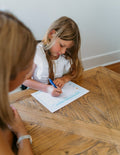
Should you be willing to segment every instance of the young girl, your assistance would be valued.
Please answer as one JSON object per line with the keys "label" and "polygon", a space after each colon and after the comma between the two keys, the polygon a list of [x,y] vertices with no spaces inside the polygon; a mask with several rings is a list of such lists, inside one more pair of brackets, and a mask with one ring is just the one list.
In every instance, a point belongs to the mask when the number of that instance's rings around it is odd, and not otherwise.
{"label": "young girl", "polygon": [[[77,24],[70,18],[66,17],[62,17],[53,22],[52,24],[45,35],[43,39],[37,46],[36,55],[34,61],[36,65],[32,79],[28,79],[23,83],[24,85],[34,89],[39,90],[46,92],[51,93],[52,96],[59,96],[62,92],[61,88],[63,87],[65,83],[73,79],[79,79],[82,73],[83,69],[82,65],[78,57],[78,53],[81,45],[80,34]],[[49,85],[49,78],[53,80],[53,81],[57,87],[57,88],[52,87],[54,86]]]}
{"label": "young girl", "polygon": [[12,155],[14,154],[12,148],[13,141],[13,137],[12,133],[14,133],[16,136],[18,140],[18,155],[33,155],[31,146],[30,142],[28,138],[30,138],[18,113],[14,107],[11,108],[9,103],[9,99],[8,92],[11,91],[17,87],[24,81],[26,74],[28,74],[31,69],[33,65],[33,60],[35,52],[36,44],[36,42],[33,35],[29,29],[20,21],[14,16],[12,14],[0,11],[0,155]]}

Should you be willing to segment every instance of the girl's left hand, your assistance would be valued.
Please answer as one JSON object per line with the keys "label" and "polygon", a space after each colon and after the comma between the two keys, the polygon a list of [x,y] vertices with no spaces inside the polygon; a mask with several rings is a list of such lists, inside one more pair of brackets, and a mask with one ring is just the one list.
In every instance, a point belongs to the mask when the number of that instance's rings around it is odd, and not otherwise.
{"label": "girl's left hand", "polygon": [[16,134],[17,138],[21,137],[19,136],[27,135],[27,132],[25,128],[22,120],[19,114],[15,108],[11,105],[12,110],[14,114],[14,118],[12,124],[7,126],[9,127],[8,128]]}
{"label": "girl's left hand", "polygon": [[62,88],[66,82],[65,78],[58,78],[53,81],[57,87]]}

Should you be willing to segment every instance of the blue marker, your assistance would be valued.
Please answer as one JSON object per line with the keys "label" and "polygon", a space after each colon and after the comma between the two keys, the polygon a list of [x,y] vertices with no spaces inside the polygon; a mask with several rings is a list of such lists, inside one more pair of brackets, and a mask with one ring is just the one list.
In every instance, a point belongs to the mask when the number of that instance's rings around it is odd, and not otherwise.
{"label": "blue marker", "polygon": [[49,81],[51,84],[52,85],[56,88],[57,88],[57,87],[51,79],[49,77]]}

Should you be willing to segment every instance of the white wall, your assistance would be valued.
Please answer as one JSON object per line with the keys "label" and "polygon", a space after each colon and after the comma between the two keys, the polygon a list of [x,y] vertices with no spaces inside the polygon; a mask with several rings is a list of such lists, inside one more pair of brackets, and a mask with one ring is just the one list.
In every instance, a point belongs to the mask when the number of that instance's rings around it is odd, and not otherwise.
{"label": "white wall", "polygon": [[56,19],[61,16],[68,16],[74,19],[78,25],[80,29],[82,41],[81,55],[82,57],[83,63],[86,69],[100,65],[109,64],[116,62],[120,62],[120,0],[0,0],[0,9],[9,10],[22,20],[33,32],[37,40],[38,39],[42,39],[47,29],[52,22]]}

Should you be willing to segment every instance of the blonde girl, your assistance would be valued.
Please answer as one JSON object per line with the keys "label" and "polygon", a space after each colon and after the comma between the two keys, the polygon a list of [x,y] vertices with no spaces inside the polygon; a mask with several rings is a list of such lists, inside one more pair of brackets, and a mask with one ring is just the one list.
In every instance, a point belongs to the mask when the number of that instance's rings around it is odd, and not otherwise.
{"label": "blonde girl", "polygon": [[[31,69],[33,65],[33,60],[35,52],[36,42],[33,35],[29,29],[20,21],[13,15],[12,14],[0,11],[0,154],[5,155],[13,155],[12,146],[11,141],[12,143],[12,136],[11,131],[19,138],[22,136],[27,135],[27,132],[18,113],[14,107],[11,108],[9,103],[8,92],[11,91],[17,87],[24,81],[26,74],[28,74]],[[20,141],[18,149],[18,155],[24,155],[28,154],[30,155],[34,154],[32,152],[30,143],[28,139],[23,139],[25,140]],[[9,127],[11,129],[8,129],[8,125]]]}
{"label": "blonde girl", "polygon": [[[80,51],[81,42],[79,29],[77,25],[71,18],[66,17],[62,17],[53,22],[52,24],[49,28],[44,37],[42,41],[37,45],[36,54],[34,61],[36,65],[36,69],[34,71],[33,78],[31,79],[27,79],[24,83],[24,85],[37,90],[41,90],[45,92],[51,93],[52,96],[59,96],[62,92],[61,88],[63,87],[65,83],[71,80],[79,79],[82,73],[83,69],[81,62],[78,57],[79,49]],[[53,80],[53,81],[57,87],[57,88],[52,87],[54,86],[49,85],[49,81],[48,80],[49,78]]]}

